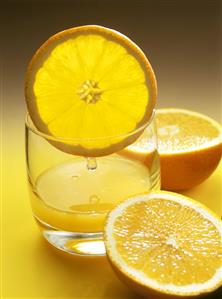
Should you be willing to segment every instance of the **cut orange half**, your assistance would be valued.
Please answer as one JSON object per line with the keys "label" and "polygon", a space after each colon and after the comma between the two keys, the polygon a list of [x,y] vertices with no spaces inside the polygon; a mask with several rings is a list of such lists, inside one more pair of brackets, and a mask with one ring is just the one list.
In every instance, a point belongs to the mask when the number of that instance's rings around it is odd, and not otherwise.
{"label": "cut orange half", "polygon": [[163,191],[159,192],[141,195],[131,198],[121,203],[112,210],[108,216],[105,228],[105,243],[108,257],[113,268],[122,280],[135,290],[148,298],[187,298],[206,294],[215,290],[222,285],[222,227],[220,219],[204,206],[191,199],[176,193]]}
{"label": "cut orange half", "polygon": [[[220,124],[209,117],[193,111],[175,108],[156,109],[156,116],[158,143],[158,149],[161,165],[161,188],[167,190],[182,190],[191,188],[201,183],[211,175],[220,161],[222,152],[222,130]],[[145,129],[142,135],[131,145],[121,151],[120,154],[141,162],[150,168],[153,160],[153,144],[146,141],[151,138],[149,130]]]}
{"label": "cut orange half", "polygon": [[140,48],[128,38],[116,31],[96,25],[89,25],[69,29],[61,32],[51,37],[41,46],[32,59],[28,67],[25,85],[25,94],[29,113],[35,126],[42,132],[52,137],[50,142],[62,150],[74,154],[88,156],[102,156],[119,150],[132,142],[142,133],[144,127],[151,116],[156,100],[156,80],[151,65]]}
{"label": "cut orange half", "polygon": [[221,158],[222,150],[222,130],[220,125],[211,118],[196,112],[183,109],[170,108],[166,109],[160,109],[156,111],[158,142],[161,166],[161,184],[163,189],[172,190],[181,190],[191,188],[200,183],[210,176],[217,166]]}

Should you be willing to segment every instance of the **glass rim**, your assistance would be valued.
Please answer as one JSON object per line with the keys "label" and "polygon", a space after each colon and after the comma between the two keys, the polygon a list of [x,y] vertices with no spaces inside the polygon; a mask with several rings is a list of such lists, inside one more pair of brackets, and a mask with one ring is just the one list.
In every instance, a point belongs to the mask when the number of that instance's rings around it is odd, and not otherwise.
{"label": "glass rim", "polygon": [[99,140],[116,139],[120,139],[118,138],[124,139],[143,131],[152,123],[155,116],[155,109],[153,109],[152,113],[149,119],[142,125],[126,134],[121,134],[108,136],[94,137],[96,138],[87,137],[83,138],[79,137],[67,137],[69,138],[58,136],[50,135],[37,129],[32,120],[28,111],[26,112],[25,121],[25,126],[32,132],[37,135],[49,140],[62,142],[66,143],[67,142],[76,141],[74,142],[83,141],[87,141],[87,142]]}

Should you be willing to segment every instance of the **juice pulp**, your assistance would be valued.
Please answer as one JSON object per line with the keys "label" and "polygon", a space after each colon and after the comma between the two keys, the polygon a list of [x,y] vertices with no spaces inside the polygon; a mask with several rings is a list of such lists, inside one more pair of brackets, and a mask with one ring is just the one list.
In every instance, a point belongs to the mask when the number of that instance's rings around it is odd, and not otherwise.
{"label": "juice pulp", "polygon": [[105,218],[107,214],[115,205],[131,196],[147,192],[150,190],[151,184],[150,180],[151,176],[148,168],[142,163],[117,154],[110,156],[97,158],[97,168],[94,170],[88,170],[86,158],[77,158],[53,167],[42,173],[37,179],[34,185],[31,185],[31,201],[33,212],[36,218],[45,225],[59,230],[75,232],[97,232],[102,231]]}

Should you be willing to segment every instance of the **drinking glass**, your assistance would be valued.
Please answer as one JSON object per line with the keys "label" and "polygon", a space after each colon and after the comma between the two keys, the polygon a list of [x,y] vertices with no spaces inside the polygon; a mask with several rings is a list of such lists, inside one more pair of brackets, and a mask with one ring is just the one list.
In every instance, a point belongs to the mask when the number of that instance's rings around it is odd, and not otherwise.
{"label": "drinking glass", "polygon": [[[160,189],[160,171],[155,120],[155,110],[152,116],[146,124],[124,136],[104,137],[104,142],[109,140],[111,144],[121,139],[135,141],[119,151],[100,157],[84,157],[61,151],[60,147],[55,145],[65,141],[44,133],[36,129],[28,113],[26,119],[26,151],[28,182],[33,215],[47,241],[57,248],[72,254],[87,255],[102,255],[106,253],[103,242],[103,226],[107,213],[119,203],[127,198],[155,190]],[[67,140],[66,143],[84,144],[84,140]],[[86,139],[87,144],[96,140]]]}

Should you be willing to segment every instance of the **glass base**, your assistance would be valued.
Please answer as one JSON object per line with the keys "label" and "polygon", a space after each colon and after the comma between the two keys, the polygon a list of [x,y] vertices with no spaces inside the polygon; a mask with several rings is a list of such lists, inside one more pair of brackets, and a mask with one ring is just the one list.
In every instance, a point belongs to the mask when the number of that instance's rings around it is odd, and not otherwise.
{"label": "glass base", "polygon": [[103,240],[103,233],[100,232],[96,233],[88,233],[74,232],[60,231],[43,222],[39,219],[35,217],[37,222],[40,226],[44,237],[50,244],[58,249],[70,254],[81,256],[105,256],[106,252]]}

